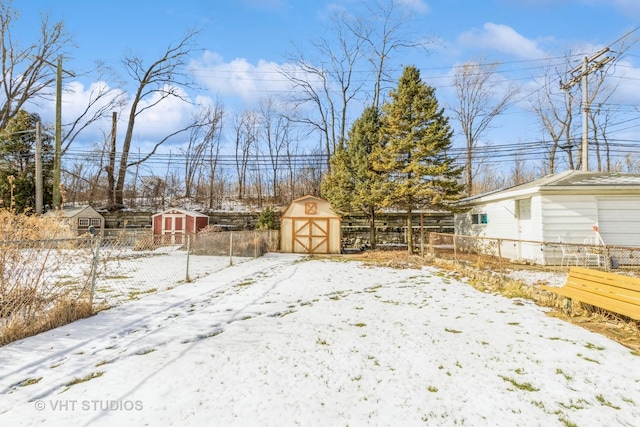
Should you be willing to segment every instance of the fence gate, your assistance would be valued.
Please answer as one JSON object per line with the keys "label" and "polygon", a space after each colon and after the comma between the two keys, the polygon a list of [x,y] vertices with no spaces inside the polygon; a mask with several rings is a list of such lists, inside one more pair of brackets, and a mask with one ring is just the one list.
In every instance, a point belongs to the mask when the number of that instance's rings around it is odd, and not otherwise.
{"label": "fence gate", "polygon": [[292,223],[293,227],[293,253],[323,254],[329,253],[329,218],[316,218],[312,219],[304,218],[294,218]]}

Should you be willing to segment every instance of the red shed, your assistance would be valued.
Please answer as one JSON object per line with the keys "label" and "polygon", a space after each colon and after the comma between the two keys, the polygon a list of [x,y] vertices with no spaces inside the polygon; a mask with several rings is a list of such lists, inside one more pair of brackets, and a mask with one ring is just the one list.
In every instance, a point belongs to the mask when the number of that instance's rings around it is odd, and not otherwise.
{"label": "red shed", "polygon": [[202,213],[175,208],[172,208],[152,215],[153,234],[159,236],[166,236],[162,241],[179,244],[183,243],[183,236],[186,234],[194,234],[209,225],[209,217]]}

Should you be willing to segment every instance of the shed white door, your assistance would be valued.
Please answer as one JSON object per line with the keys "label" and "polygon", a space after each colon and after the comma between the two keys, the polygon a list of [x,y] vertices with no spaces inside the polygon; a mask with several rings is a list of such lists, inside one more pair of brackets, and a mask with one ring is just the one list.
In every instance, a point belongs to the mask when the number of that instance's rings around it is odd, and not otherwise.
{"label": "shed white door", "polygon": [[293,225],[293,253],[307,253],[311,254],[318,253],[329,253],[329,219],[325,219],[294,218],[292,223]]}
{"label": "shed white door", "polygon": [[537,245],[534,245],[528,242],[533,240],[533,235],[531,213],[531,198],[521,199],[516,201],[518,236],[518,258],[523,259],[536,259],[536,254],[535,249]]}
{"label": "shed white door", "polygon": [[184,226],[185,222],[185,215],[165,215],[163,225],[164,225],[162,233],[166,236],[164,242],[174,244],[179,244],[183,243],[183,236],[185,232]]}
{"label": "shed white door", "polygon": [[640,200],[637,198],[598,198],[597,202],[598,216],[598,225],[600,233],[606,245],[640,247]]}

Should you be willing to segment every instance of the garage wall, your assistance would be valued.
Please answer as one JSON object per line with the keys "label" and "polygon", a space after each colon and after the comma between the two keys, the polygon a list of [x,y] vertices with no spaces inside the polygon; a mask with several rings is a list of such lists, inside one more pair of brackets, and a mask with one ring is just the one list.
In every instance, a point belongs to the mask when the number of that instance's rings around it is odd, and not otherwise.
{"label": "garage wall", "polygon": [[552,195],[542,196],[542,219],[543,231],[542,240],[552,242],[556,242],[559,238],[568,243],[583,243],[585,238],[594,235],[593,226],[597,224],[597,210],[595,196],[591,195],[575,195],[565,194],[563,195]]}
{"label": "garage wall", "polygon": [[597,197],[597,222],[601,236],[607,245],[622,246],[632,246],[636,247],[640,246],[640,199],[627,197]]}

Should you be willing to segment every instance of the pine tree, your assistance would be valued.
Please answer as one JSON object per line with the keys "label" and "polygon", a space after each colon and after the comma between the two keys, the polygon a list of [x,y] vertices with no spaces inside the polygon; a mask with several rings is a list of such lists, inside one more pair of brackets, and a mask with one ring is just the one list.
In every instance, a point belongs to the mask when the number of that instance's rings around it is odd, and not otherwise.
{"label": "pine tree", "polygon": [[[14,117],[9,120],[0,136],[0,201],[0,206],[13,208],[19,213],[35,209],[35,132],[36,123],[40,118],[21,109]],[[51,196],[50,185],[52,174],[52,149],[51,138],[43,135],[43,174],[45,182],[44,189],[44,203],[51,203]]]}
{"label": "pine tree", "polygon": [[357,211],[365,214],[369,220],[370,228],[370,241],[373,248],[376,243],[375,217],[380,208],[381,196],[381,175],[373,170],[370,157],[376,146],[380,145],[380,123],[378,111],[375,107],[368,107],[354,123],[350,131],[344,148],[338,148],[333,156],[331,162],[332,166],[331,173],[324,179],[322,188],[323,194],[331,203],[335,210],[343,214]]}
{"label": "pine tree", "polygon": [[344,215],[352,212],[352,195],[354,187],[354,182],[351,170],[351,165],[345,147],[339,145],[330,160],[331,166],[330,172],[324,178],[321,184],[321,190],[322,196],[330,202],[333,209],[337,214]]}
{"label": "pine tree", "polygon": [[458,183],[462,168],[454,166],[447,153],[452,144],[452,131],[442,108],[440,108],[433,88],[422,82],[418,68],[409,65],[404,70],[396,90],[390,91],[389,98],[382,107],[381,132],[384,143],[373,155],[373,168],[385,175],[385,196],[382,203],[386,206],[407,211],[407,240],[409,253],[413,253],[412,215],[414,210],[428,208],[446,208],[446,202],[458,198],[463,187]]}

